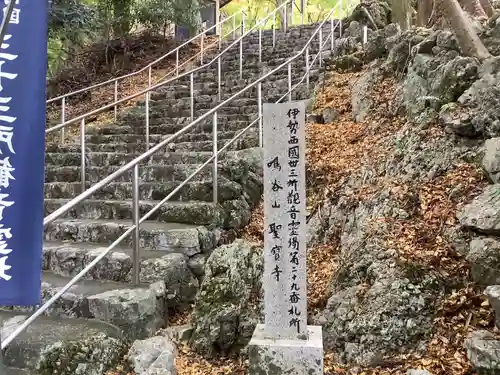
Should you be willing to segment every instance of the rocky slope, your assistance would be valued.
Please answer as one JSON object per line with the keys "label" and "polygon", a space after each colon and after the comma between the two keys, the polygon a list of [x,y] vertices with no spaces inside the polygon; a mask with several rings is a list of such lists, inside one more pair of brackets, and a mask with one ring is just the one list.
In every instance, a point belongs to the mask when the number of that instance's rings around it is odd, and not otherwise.
{"label": "rocky slope", "polygon": [[[369,44],[360,46],[363,12],[355,12],[338,44],[342,56],[329,59],[324,82],[317,86],[314,109],[308,129],[308,184],[311,214],[309,221],[309,290],[310,322],[324,327],[327,373],[381,373],[401,374],[418,367],[435,374],[498,373],[500,341],[496,341],[494,313],[500,306],[500,193],[500,136],[500,56],[483,61],[461,55],[456,39],[449,31],[420,29],[401,33],[395,24],[388,24],[388,4],[370,4],[370,11],[379,30],[369,32]],[[206,357],[241,351],[260,313],[259,248],[251,243],[238,242],[215,250],[207,264],[214,264],[202,284],[195,305],[191,348]],[[500,55],[500,18],[496,16],[476,29],[492,55]],[[207,363],[203,370],[208,373],[211,365],[188,350],[180,356],[178,371],[184,374],[187,362]],[[245,237],[258,242],[261,216],[255,211]],[[213,313],[203,314],[208,305]],[[244,373],[244,367],[234,365],[236,369]]]}

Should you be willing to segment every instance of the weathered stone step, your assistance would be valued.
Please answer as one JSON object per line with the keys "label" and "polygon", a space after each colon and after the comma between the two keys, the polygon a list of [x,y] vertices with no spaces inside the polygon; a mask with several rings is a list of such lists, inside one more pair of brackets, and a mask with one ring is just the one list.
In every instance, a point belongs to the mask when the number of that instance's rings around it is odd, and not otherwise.
{"label": "weathered stone step", "polygon": [[[191,200],[208,201],[213,201],[213,183],[211,178],[206,180],[193,180],[187,183],[172,197],[171,201],[189,201]],[[175,189],[179,186],[179,181],[159,183],[155,182],[141,183],[139,186],[140,200],[161,200],[171,193]],[[132,198],[132,184],[127,182],[115,182],[107,185],[93,194],[90,198],[101,200],[127,200]],[[46,198],[60,199],[70,199],[75,197],[82,192],[80,183],[55,182],[51,183],[46,183],[44,187],[44,193]],[[218,177],[218,197],[220,202],[228,200],[236,200],[243,196],[244,192],[241,185],[222,176]],[[87,182],[87,189],[93,185]]]}
{"label": "weathered stone step", "polygon": [[[85,135],[86,143],[94,144],[115,143],[132,143],[145,142],[145,135],[141,134],[132,134],[128,133],[123,134],[119,133],[117,134],[95,134]],[[212,132],[202,132],[192,133],[188,132],[180,135],[175,139],[175,143],[188,142],[194,142],[211,141],[213,137]],[[174,133],[169,134],[167,133],[163,134],[152,132],[150,127],[149,144],[157,144],[168,137],[173,135]],[[220,139],[231,140],[238,132],[238,130],[228,131],[222,131],[218,129],[217,136]]]}
{"label": "weathered stone step", "polygon": [[21,369],[12,367],[6,367],[5,370],[5,375],[34,375],[33,373],[25,369]]}
{"label": "weathered stone step", "polygon": [[[70,220],[68,219],[57,219],[45,227],[44,232],[44,239],[47,241],[63,241],[90,242],[106,244],[110,244],[121,236],[133,223],[129,220],[101,220],[79,219]],[[143,247],[155,250],[160,250],[168,252],[178,252],[187,254],[191,253],[195,254],[199,253],[202,246],[202,240],[200,237],[200,228],[206,228],[193,225],[172,222],[168,223],[164,223],[152,221],[146,221],[140,225],[140,242]],[[132,234],[121,242],[129,247],[132,243]],[[215,238],[210,245],[212,248],[216,246]]]}
{"label": "weathered stone step", "polygon": [[[168,165],[177,164],[202,164],[211,157],[212,153],[208,152],[179,152],[159,153],[155,154],[144,163],[148,164]],[[105,166],[109,165],[122,166],[141,155],[138,153],[125,153],[103,152],[89,152],[85,156],[87,166]],[[53,165],[62,166],[81,166],[81,155],[78,143],[71,152],[51,152],[45,154],[45,162],[47,166]]]}
{"label": "weathered stone step", "polygon": [[[145,126],[145,111],[143,107],[136,107],[123,112],[118,116],[118,120],[129,125],[136,124],[141,126]],[[240,121],[252,121],[256,118],[256,114],[251,114],[247,115],[238,113],[239,114],[229,113],[219,113],[218,116],[218,122],[225,123],[223,122]],[[166,121],[170,121],[174,119],[165,118],[165,114],[162,112],[150,111],[150,122],[153,122],[155,120],[160,119],[162,124]],[[183,121],[186,119],[190,119],[191,113],[187,113],[183,115],[178,114],[179,121]],[[203,121],[207,122],[211,122],[212,118],[208,117]],[[190,123],[191,121],[187,122]]]}
{"label": "weathered stone step", "polygon": [[[169,119],[162,120],[158,119],[149,124],[149,129],[150,134],[157,134],[164,136],[164,134],[173,134],[182,129],[192,122],[191,118],[184,117],[186,118],[176,118],[174,122]],[[133,126],[125,124],[117,123],[115,124],[105,124],[98,127],[89,128],[87,134],[103,134],[107,135],[118,134],[137,134],[144,135],[146,132],[146,127],[137,125]],[[217,128],[219,132],[235,132],[240,131],[249,125],[249,123],[245,121],[238,121],[222,122],[218,121]],[[205,121],[189,130],[189,134],[198,133],[207,133],[211,135],[213,127],[213,122],[210,118],[210,121]]]}
{"label": "weathered stone step", "polygon": [[[177,181],[179,184],[186,179],[198,169],[202,165],[194,164],[176,164],[172,165],[145,165],[139,167],[139,183],[150,182],[160,182]],[[76,182],[81,181],[81,171],[79,166],[47,166],[45,174],[45,182]],[[117,166],[92,166],[85,169],[85,176],[89,183],[95,183],[115,172],[121,167]],[[197,179],[207,179],[212,176],[211,164],[203,168],[197,175]],[[115,179],[115,182],[131,182],[133,177],[133,171],[129,170]]]}
{"label": "weathered stone step", "polygon": [[[166,294],[166,287],[163,281],[151,285],[145,284],[136,285],[118,282],[86,279],[79,281],[65,293],[45,312],[45,316],[62,316],[76,318],[98,319],[113,324],[122,330],[125,337],[130,340],[143,339],[151,336],[160,328],[164,327],[167,312],[165,308]],[[59,275],[45,270],[42,275],[41,296],[41,303],[45,303],[70,281],[70,277]],[[12,311],[29,312],[28,308],[11,307]]]}
{"label": "weathered stone step", "polygon": [[[116,347],[110,350],[108,354],[120,352],[120,346],[124,345],[122,331],[117,327],[101,321],[78,318],[71,319],[56,317],[42,316],[37,319],[6,348],[4,355],[4,362],[7,366],[35,371],[38,362],[43,358],[42,367],[46,369],[55,369],[59,365],[50,362],[52,358],[41,355],[45,350],[50,348],[54,349],[61,344],[60,352],[56,349],[55,353],[59,352],[62,354],[65,350],[71,350],[71,343],[80,343],[84,348],[98,336],[104,335],[109,338],[105,345],[115,345]],[[2,336],[5,337],[24,321],[29,315],[16,312],[0,311],[0,324],[2,328]],[[83,352],[74,354],[85,356]]]}
{"label": "weathered stone step", "polygon": [[[194,201],[177,202],[171,201],[167,202],[149,218],[149,220],[163,222],[173,222],[197,225],[205,225],[222,224],[223,207],[210,202]],[[74,218],[110,220],[133,220],[133,205],[131,200],[122,201],[116,200],[85,200],[85,201],[71,209],[63,218]],[[69,199],[45,199],[44,204],[46,216],[70,201]],[[160,201],[139,201],[140,216],[142,217],[158,204]]]}
{"label": "weathered stone step", "polygon": [[[122,142],[123,143],[113,143],[97,144],[86,143],[85,146],[86,152],[92,153],[96,152],[141,153],[146,151],[145,138],[143,142],[134,144]],[[204,152],[212,150],[212,141],[184,142],[177,143],[173,141],[176,152],[181,152],[202,151]],[[227,148],[230,150],[239,150],[254,147],[258,147],[258,139],[256,131],[251,132],[250,130]],[[55,144],[47,147],[47,151],[52,152],[72,152],[79,151],[81,148],[79,144]],[[217,142],[219,149],[226,145],[231,139],[224,139]],[[169,152],[166,147],[164,152],[157,151],[158,154],[165,154]],[[149,145],[154,146],[153,141]]]}
{"label": "weathered stone step", "polygon": [[[203,252],[209,249],[201,248],[199,253],[192,255],[174,252],[168,253],[164,251],[141,248],[139,253],[140,265],[140,282],[150,284],[160,281],[164,281],[169,292],[176,288],[180,291],[184,288],[191,290],[192,284],[196,284],[189,272],[191,272],[197,276],[203,274],[203,269],[200,270],[198,262],[204,258]],[[70,278],[75,276],[106,250],[106,245],[84,242],[44,242],[43,253],[43,269],[58,275]],[[105,280],[126,283],[132,283],[133,255],[132,247],[117,246],[105,255],[101,261],[85,275],[85,279],[92,280]],[[200,235],[210,244],[212,240],[212,236],[218,233],[206,231]],[[183,294],[192,295],[189,292]]]}

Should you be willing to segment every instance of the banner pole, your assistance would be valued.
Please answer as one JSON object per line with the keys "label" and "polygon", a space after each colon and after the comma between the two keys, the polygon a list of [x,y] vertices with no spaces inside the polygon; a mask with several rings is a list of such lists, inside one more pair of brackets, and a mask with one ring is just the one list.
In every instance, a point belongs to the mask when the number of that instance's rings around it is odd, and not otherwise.
{"label": "banner pole", "polygon": [[7,31],[7,27],[9,23],[15,4],[15,0],[10,0],[8,5],[7,7],[7,11],[4,16],[2,22],[0,26],[0,39],[2,45]]}
{"label": "banner pole", "polygon": [[[10,0],[7,6],[7,9],[2,20],[0,27],[0,48],[3,43],[5,36],[7,32],[7,28],[12,15],[16,0]],[[3,362],[3,352],[1,348],[2,338],[1,336],[2,326],[0,326],[0,375],[6,375],[6,369]]]}

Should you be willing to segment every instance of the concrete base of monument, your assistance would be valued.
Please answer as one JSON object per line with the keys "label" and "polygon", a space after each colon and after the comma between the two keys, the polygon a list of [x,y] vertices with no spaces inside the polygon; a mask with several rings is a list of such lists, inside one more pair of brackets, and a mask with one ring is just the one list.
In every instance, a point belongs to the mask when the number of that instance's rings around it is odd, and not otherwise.
{"label": "concrete base of monument", "polygon": [[277,340],[266,337],[264,324],[258,324],[249,343],[249,375],[323,375],[323,351],[322,328],[319,326],[308,326],[308,334],[309,338],[306,340],[289,340],[279,339]]}

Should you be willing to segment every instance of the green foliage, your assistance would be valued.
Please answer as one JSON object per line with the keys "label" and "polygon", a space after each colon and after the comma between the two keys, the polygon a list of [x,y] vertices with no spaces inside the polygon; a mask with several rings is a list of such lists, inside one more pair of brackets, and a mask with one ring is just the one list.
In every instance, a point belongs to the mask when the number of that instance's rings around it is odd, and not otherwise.
{"label": "green foliage", "polygon": [[137,22],[151,31],[160,31],[165,32],[166,28],[169,24],[178,24],[185,25],[193,29],[197,29],[201,23],[201,19],[199,13],[199,5],[198,0],[137,0],[134,9],[134,15]]}
{"label": "green foliage", "polygon": [[69,60],[78,53],[84,45],[103,41],[108,43],[113,39],[118,39],[128,35],[135,26],[157,33],[165,32],[168,25],[172,23],[185,25],[189,27],[195,32],[201,23],[199,11],[199,0],[49,0],[49,31],[48,56],[49,76],[57,72],[65,60]]}

